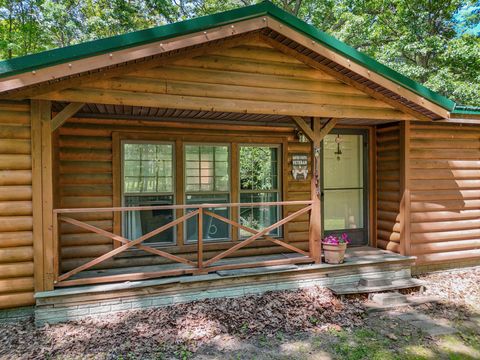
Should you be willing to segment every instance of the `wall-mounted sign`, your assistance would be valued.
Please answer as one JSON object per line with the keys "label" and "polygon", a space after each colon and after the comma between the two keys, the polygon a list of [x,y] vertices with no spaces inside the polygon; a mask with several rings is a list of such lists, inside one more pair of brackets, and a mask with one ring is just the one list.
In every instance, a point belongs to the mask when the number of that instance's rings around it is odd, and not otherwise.
{"label": "wall-mounted sign", "polygon": [[297,180],[306,180],[308,175],[308,154],[304,153],[295,153],[293,154],[292,155],[292,174],[294,179]]}

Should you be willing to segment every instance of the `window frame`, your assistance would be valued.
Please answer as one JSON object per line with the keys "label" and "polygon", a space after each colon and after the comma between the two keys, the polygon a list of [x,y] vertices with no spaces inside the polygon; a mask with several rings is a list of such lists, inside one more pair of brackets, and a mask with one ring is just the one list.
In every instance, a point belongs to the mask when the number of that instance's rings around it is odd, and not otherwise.
{"label": "window frame", "polygon": [[[182,145],[183,157],[183,188],[184,204],[187,204],[187,195],[197,195],[206,194],[219,195],[228,194],[228,203],[232,203],[232,142],[213,142],[183,141]],[[187,157],[186,146],[226,146],[228,150],[228,191],[187,191],[187,171],[186,164],[187,162],[186,155]],[[204,242],[212,243],[227,242],[232,241],[232,226],[228,224],[228,237],[211,240],[204,240]],[[184,243],[188,245],[197,244],[197,240],[189,240],[187,230],[187,221],[185,221],[183,225]],[[231,217],[232,212],[232,208],[228,207],[229,217]],[[187,214],[188,210],[184,210],[184,214]]]}
{"label": "window frame", "polygon": [[[154,196],[160,196],[164,195],[168,196],[172,196],[172,205],[176,205],[176,164],[177,158],[175,141],[167,141],[146,139],[142,140],[130,139],[126,138],[124,139],[120,139],[120,202],[122,207],[125,207],[125,196],[137,196],[141,197]],[[137,144],[170,145],[172,149],[172,192],[159,192],[137,193],[125,193],[125,167],[124,148],[125,144]],[[173,234],[172,241],[168,242],[156,242],[148,243],[149,246],[160,247],[171,246],[177,245],[177,236],[176,225],[173,229]],[[123,214],[121,217],[120,229],[122,236],[125,236],[124,219]],[[172,210],[174,221],[176,218],[176,211]],[[130,250],[136,250],[135,248]]]}
{"label": "window frame", "polygon": [[[276,202],[282,201],[284,194],[283,180],[282,178],[284,163],[284,158],[283,147],[286,146],[282,143],[237,143],[237,149],[238,153],[237,156],[238,164],[237,168],[238,184],[238,202],[241,203],[241,194],[272,193],[277,193],[278,195]],[[240,153],[242,147],[262,147],[275,148],[277,151],[277,186],[275,191],[271,190],[241,190],[240,167]],[[274,235],[267,235],[274,238],[282,238],[284,235],[284,231],[283,226],[278,228],[278,234]],[[277,221],[283,218],[283,206],[277,204],[277,210],[279,218]],[[241,236],[240,229],[237,229],[238,239],[243,240],[249,237]],[[241,205],[238,212],[237,222],[240,223],[240,212]]]}

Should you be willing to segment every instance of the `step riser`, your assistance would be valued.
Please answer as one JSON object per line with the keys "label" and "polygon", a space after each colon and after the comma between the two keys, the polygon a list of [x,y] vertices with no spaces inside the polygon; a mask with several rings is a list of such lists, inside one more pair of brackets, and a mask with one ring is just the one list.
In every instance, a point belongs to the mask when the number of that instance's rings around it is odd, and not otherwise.
{"label": "step riser", "polygon": [[391,279],[375,279],[361,278],[358,285],[366,287],[371,287],[384,286],[391,285],[392,281]]}
{"label": "step riser", "polygon": [[371,296],[371,300],[381,306],[401,305],[405,305],[408,303],[407,298],[406,296],[397,292],[393,293],[386,293],[374,294]]}

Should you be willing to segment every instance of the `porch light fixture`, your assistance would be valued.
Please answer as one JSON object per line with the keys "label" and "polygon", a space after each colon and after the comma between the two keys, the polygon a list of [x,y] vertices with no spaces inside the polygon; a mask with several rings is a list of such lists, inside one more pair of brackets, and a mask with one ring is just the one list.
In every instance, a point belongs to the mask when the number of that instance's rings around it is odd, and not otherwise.
{"label": "porch light fixture", "polygon": [[343,140],[340,136],[340,134],[337,134],[337,138],[336,136],[335,141],[337,145],[337,149],[334,153],[336,156],[337,154],[337,159],[339,162],[340,158],[340,155],[342,155],[342,153],[340,145]]}
{"label": "porch light fixture", "polygon": [[300,130],[298,129],[296,129],[295,133],[300,143],[308,143],[309,141],[305,134]]}

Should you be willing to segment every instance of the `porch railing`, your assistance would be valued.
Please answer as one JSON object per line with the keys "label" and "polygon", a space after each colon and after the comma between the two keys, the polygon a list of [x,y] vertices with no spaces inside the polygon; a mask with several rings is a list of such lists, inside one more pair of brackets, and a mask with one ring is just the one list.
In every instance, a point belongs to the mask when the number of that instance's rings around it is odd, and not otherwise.
{"label": "porch railing", "polygon": [[[57,256],[54,260],[55,276],[55,286],[65,286],[122,281],[129,281],[187,274],[198,274],[224,270],[312,262],[314,261],[312,254],[286,242],[268,235],[271,231],[279,228],[303,214],[311,212],[313,205],[313,201],[282,201],[284,202],[205,204],[148,206],[130,207],[58,209],[53,210],[53,222],[54,244]],[[190,211],[188,213],[150,232],[132,240],[82,221],[72,218],[72,214],[86,213],[143,211],[148,210],[180,210]],[[60,273],[60,226],[61,222],[70,224],[113,240],[119,243],[118,247],[65,273]],[[107,260],[133,247],[168,259],[172,261],[186,265],[187,267],[149,272],[134,273],[71,279],[74,275],[98,265]],[[151,246],[145,245],[145,241],[175,226],[183,223],[192,217],[197,217],[198,235],[196,250],[196,261],[192,261]],[[268,206],[304,206],[262,230],[253,229],[238,222],[215,213],[211,209],[220,207],[224,208],[243,207],[265,207]],[[226,250],[207,260],[204,259],[203,216],[209,216],[251,234],[251,236],[238,242]],[[249,245],[259,238],[266,240],[302,255],[302,257],[297,257],[242,263],[231,263],[217,264],[220,260]]]}

